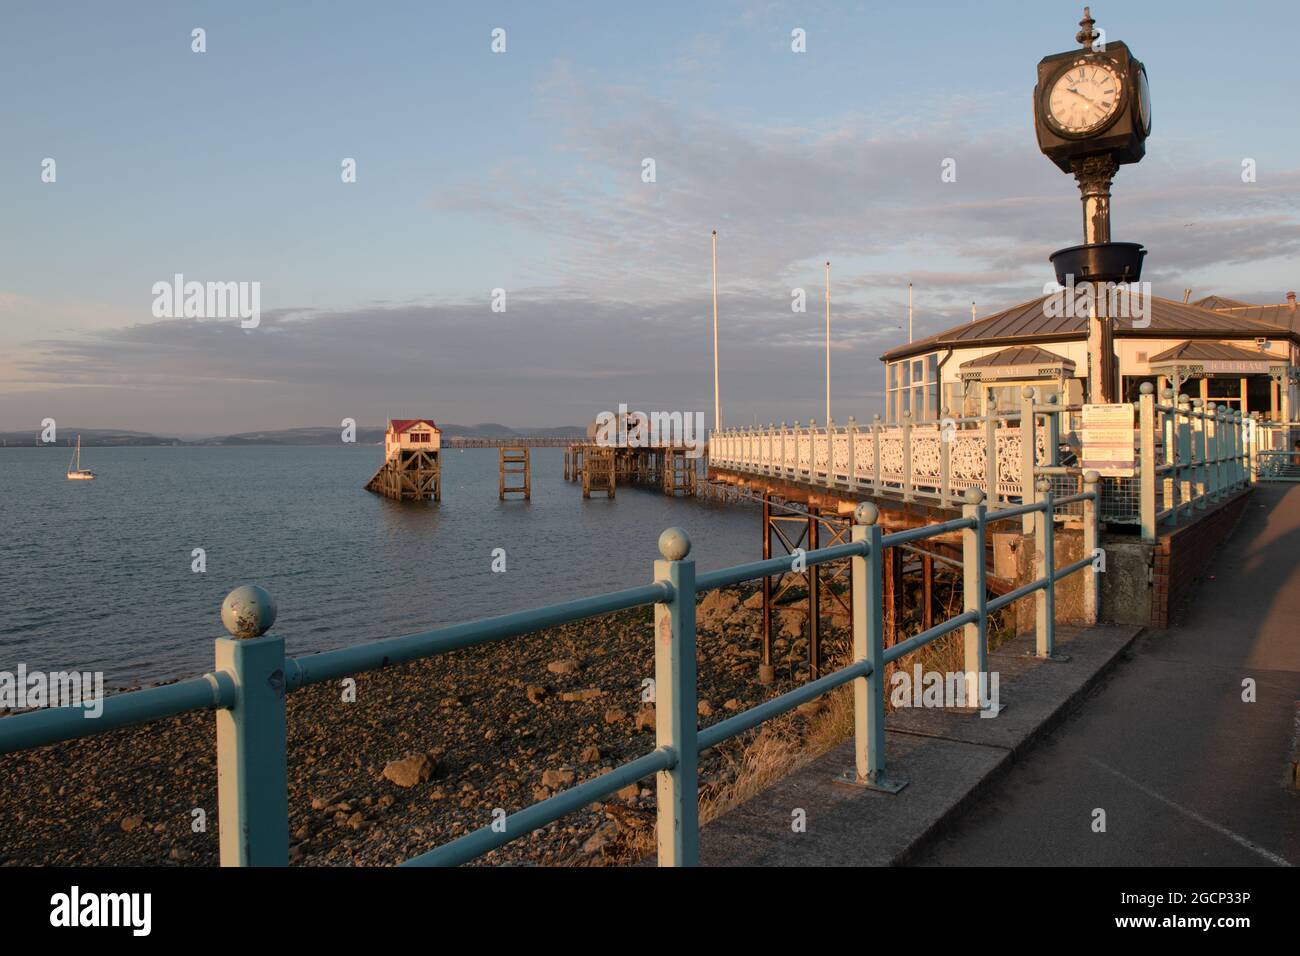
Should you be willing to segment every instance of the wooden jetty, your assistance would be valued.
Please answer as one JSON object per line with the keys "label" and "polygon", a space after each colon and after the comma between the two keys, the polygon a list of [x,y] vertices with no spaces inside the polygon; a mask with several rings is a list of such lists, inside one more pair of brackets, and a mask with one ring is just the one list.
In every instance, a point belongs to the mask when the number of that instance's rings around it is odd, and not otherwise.
{"label": "wooden jetty", "polygon": [[499,499],[505,501],[507,494],[522,494],[525,500],[531,500],[530,451],[528,446],[520,446],[506,447],[502,446],[499,451]]}
{"label": "wooden jetty", "polygon": [[591,445],[582,450],[582,465],[579,471],[583,498],[590,498],[593,492],[606,494],[608,498],[614,499],[616,491],[616,463],[614,449]]}
{"label": "wooden jetty", "polygon": [[[667,442],[647,443],[640,441],[611,444],[597,439],[601,426],[594,424],[588,425],[588,440],[569,443],[564,456],[564,480],[582,483],[583,497],[590,497],[593,491],[605,492],[612,498],[616,484],[638,484],[658,488],[670,496],[696,494],[699,479],[698,466],[700,459],[689,454],[685,447]],[[620,436],[639,428],[645,434],[646,424],[636,420],[640,412],[626,416],[628,423],[619,432]]]}
{"label": "wooden jetty", "polygon": [[441,500],[441,463],[440,459],[441,433],[431,419],[391,419],[385,435],[385,461],[365,486],[366,490],[397,500]]}

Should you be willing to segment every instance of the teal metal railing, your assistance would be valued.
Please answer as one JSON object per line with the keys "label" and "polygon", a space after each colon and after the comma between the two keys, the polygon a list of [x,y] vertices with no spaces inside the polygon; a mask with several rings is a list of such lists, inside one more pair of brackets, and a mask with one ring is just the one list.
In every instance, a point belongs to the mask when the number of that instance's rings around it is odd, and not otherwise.
{"label": "teal metal railing", "polygon": [[[201,678],[107,697],[100,717],[87,721],[83,707],[67,707],[27,712],[0,719],[0,755],[195,711],[216,710],[220,858],[222,865],[283,866],[289,862],[285,696],[306,686],[617,611],[654,605],[656,749],[616,768],[405,862],[409,866],[442,866],[463,864],[652,774],[656,775],[658,864],[674,867],[698,863],[697,755],[846,683],[854,686],[854,763],[839,781],[896,794],[908,781],[886,769],[884,666],[951,632],[963,631],[963,666],[968,700],[979,702],[980,678],[987,674],[988,615],[1025,596],[1036,597],[1036,655],[1055,660],[1055,586],[1058,581],[1087,567],[1097,571],[1097,474],[1087,473],[1082,494],[1054,497],[1047,477],[1037,484],[1038,501],[988,512],[980,489],[967,490],[960,519],[883,535],[874,503],[857,505],[850,542],[807,552],[798,558],[809,566],[846,559],[852,563],[852,661],[834,672],[700,730],[697,724],[695,606],[698,593],[791,570],[791,555],[697,574],[686,532],[674,527],[661,534],[653,584],[298,658],[285,658],[283,638],[267,633],[275,619],[274,600],[259,587],[238,587],[222,604],[222,620],[232,636],[215,640],[215,669]],[[953,533],[962,536],[964,612],[887,649],[883,646],[883,550]],[[1035,580],[989,601],[985,585],[986,530],[990,524],[1018,518],[1031,520],[1036,548]],[[1083,557],[1065,567],[1055,568],[1056,508],[1077,503],[1082,507]],[[1096,621],[1097,578],[1089,574],[1083,589],[1084,618]]]}

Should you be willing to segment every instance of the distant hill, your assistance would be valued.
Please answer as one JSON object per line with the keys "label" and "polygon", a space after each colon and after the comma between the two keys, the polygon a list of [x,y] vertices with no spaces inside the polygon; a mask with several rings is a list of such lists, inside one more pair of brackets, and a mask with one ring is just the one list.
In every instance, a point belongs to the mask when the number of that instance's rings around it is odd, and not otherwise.
{"label": "distant hill", "polygon": [[[152,446],[333,445],[340,442],[341,429],[337,427],[310,427],[240,433],[188,441],[141,432],[121,429],[59,428],[56,445],[67,448],[81,435],[83,447],[134,446]],[[445,437],[494,438],[529,437],[583,438],[586,430],[577,426],[513,429],[497,423],[482,423],[468,426],[445,424],[439,426]],[[20,432],[0,432],[0,442],[9,447],[27,447],[41,445],[39,429]],[[358,444],[378,444],[382,441],[386,425],[357,426],[356,439]]]}
{"label": "distant hill", "polygon": [[[193,441],[188,444],[205,446],[220,445],[327,445],[340,443],[341,429],[337,427],[306,427],[290,429],[239,433],[226,436],[217,436]],[[375,444],[383,441],[384,427],[358,426],[356,432],[356,441],[360,444]]]}
{"label": "distant hill", "polygon": [[[72,447],[80,433],[83,447],[127,446],[159,446],[182,445],[187,443],[175,438],[159,436],[143,432],[115,429],[77,429],[58,427],[57,440],[54,444],[58,447]],[[30,447],[46,444],[41,441],[40,428],[21,432],[0,432],[0,441],[6,446]]]}

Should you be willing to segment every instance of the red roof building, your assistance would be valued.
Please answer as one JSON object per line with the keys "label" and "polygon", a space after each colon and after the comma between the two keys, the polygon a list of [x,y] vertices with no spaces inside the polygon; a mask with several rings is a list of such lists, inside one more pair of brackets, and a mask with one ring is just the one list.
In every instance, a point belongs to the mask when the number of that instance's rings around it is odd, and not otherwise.
{"label": "red roof building", "polygon": [[436,451],[440,446],[440,431],[432,419],[390,419],[385,436],[385,459],[396,457],[401,451]]}

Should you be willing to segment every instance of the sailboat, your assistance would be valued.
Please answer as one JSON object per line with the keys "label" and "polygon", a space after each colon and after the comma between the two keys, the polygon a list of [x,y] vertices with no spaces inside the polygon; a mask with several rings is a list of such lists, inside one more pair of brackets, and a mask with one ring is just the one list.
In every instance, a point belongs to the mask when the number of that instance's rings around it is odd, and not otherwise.
{"label": "sailboat", "polygon": [[78,434],[76,447],[74,453],[73,459],[66,473],[67,480],[91,480],[96,477],[92,470],[82,469],[80,465],[80,456],[81,436]]}

